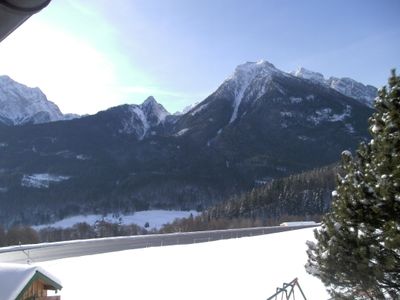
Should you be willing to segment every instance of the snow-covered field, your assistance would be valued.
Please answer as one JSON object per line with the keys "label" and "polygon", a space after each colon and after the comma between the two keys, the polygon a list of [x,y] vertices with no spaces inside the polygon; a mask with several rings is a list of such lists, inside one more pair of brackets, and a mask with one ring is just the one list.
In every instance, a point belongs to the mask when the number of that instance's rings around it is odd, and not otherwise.
{"label": "snow-covered field", "polygon": [[198,212],[194,211],[185,211],[163,210],[150,210],[148,211],[139,211],[129,215],[115,215],[109,214],[105,216],[99,215],[80,215],[67,218],[64,219],[51,224],[35,226],[33,227],[37,230],[50,226],[60,228],[67,228],[71,227],[75,224],[85,222],[90,225],[94,225],[98,221],[104,220],[108,222],[114,223],[129,224],[135,224],[144,227],[147,222],[149,223],[149,229],[160,229],[163,225],[171,222],[178,218],[185,218],[190,216],[191,213],[194,216],[198,215]]}
{"label": "snow-covered field", "polygon": [[[313,240],[312,228],[254,237],[218,241],[199,244],[172,246],[132,250],[44,262],[38,264],[62,280],[63,288],[61,295],[63,300],[109,299],[174,300],[225,300],[264,300],[273,294],[278,286],[297,278],[308,300],[325,300],[330,298],[319,280],[307,274],[303,268],[306,261],[306,240]],[[298,290],[296,299],[301,299]]]}
{"label": "snow-covered field", "polygon": [[50,184],[53,183],[57,183],[62,181],[67,180],[70,178],[69,176],[59,175],[44,173],[37,173],[39,174],[24,175],[21,181],[21,185],[25,187],[38,188],[40,189],[45,188],[49,188]]}

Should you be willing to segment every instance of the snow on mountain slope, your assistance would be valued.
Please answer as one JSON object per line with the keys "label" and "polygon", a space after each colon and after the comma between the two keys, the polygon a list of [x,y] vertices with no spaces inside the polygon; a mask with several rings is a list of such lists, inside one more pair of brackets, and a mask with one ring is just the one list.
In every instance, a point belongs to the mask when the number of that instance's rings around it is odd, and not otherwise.
{"label": "snow on mountain slope", "polygon": [[[265,85],[268,84],[269,80],[273,74],[278,75],[284,75],[285,73],[275,68],[275,66],[267,61],[262,60],[258,62],[247,62],[236,67],[234,74],[223,83],[222,90],[226,88],[234,91],[233,111],[229,123],[234,122],[238,116],[238,111],[243,101],[250,94],[258,93],[261,97],[265,90]],[[260,84],[254,84],[258,82]]]}
{"label": "snow on mountain slope", "polygon": [[325,108],[320,110],[314,111],[316,112],[312,115],[308,116],[307,119],[315,125],[317,125],[324,121],[331,122],[343,121],[347,118],[351,116],[351,108],[352,107],[348,106],[343,110],[343,112],[339,114],[334,114],[330,108]]}
{"label": "snow on mountain slope", "polygon": [[355,99],[362,103],[371,107],[373,106],[373,102],[377,94],[377,89],[370,85],[365,85],[350,78],[342,78],[330,77],[329,79],[325,79],[321,73],[314,72],[301,67],[297,70],[290,73],[297,77],[315,82],[331,88],[347,96]]}
{"label": "snow on mountain slope", "polygon": [[[327,79],[320,73],[301,68],[295,71],[288,73],[278,69],[271,63],[264,60],[256,62],[247,62],[237,66],[233,74],[223,82],[221,86],[215,92],[203,101],[189,108],[186,112],[194,116],[204,112],[210,107],[210,97],[213,99],[230,99],[232,109],[229,120],[226,125],[233,123],[245,113],[249,106],[247,104],[251,105],[268,93],[274,90],[279,92],[282,96],[286,96],[287,92],[287,88],[282,88],[282,82],[287,82],[294,77],[300,78],[336,91],[344,95],[355,99],[365,105],[372,107],[373,101],[377,94],[377,89],[372,86],[363,84],[349,78],[339,78],[331,77]],[[297,84],[298,88],[308,85],[302,82]],[[308,95],[307,100],[313,100],[308,98],[315,95]],[[295,100],[300,98],[291,97]]]}
{"label": "snow on mountain slope", "polygon": [[145,115],[148,121],[150,126],[155,126],[164,121],[169,114],[170,116],[170,114],[162,105],[157,102],[153,96],[149,96],[140,106],[141,109]]}
{"label": "snow on mountain slope", "polygon": [[[141,249],[65,259],[38,263],[61,280],[63,287],[61,294],[62,300],[98,299],[124,299],[128,296],[133,299],[157,300],[162,299],[187,300],[221,299],[240,300],[258,300],[265,299],[275,293],[277,288],[297,277],[308,300],[325,300],[330,298],[321,282],[307,273],[304,268],[306,261],[306,240],[314,240],[312,229],[303,229],[293,231],[254,237],[218,241],[199,244],[173,246]],[[297,290],[295,295],[301,298]],[[87,288],[88,286],[101,288]]]}
{"label": "snow on mountain slope", "polygon": [[147,132],[150,127],[149,123],[146,116],[142,110],[141,107],[137,106],[130,106],[131,112],[135,114],[138,117],[142,124],[142,132],[143,132],[140,138],[141,140],[145,136]]}
{"label": "snow on mountain slope", "polygon": [[325,84],[325,80],[324,76],[320,73],[311,71],[306,69],[302,67],[300,67],[295,71],[291,72],[291,74],[297,77],[310,80],[314,82],[319,83]]}
{"label": "snow on mountain slope", "polygon": [[[285,161],[292,161],[293,148],[289,149],[287,145],[298,148],[298,153],[303,153],[305,160],[309,159],[309,149],[332,143],[338,148],[352,147],[348,141],[358,142],[365,133],[365,120],[371,113],[369,108],[327,86],[322,87],[321,83],[324,79],[323,75],[302,69],[295,76],[278,69],[272,64],[266,61],[244,63],[237,67],[231,76],[220,85],[217,90],[185,114],[179,116],[171,131],[173,136],[180,136],[185,133],[184,137],[208,148],[226,149],[228,153],[233,153],[231,149],[240,149],[240,155],[233,159],[241,160],[240,156],[246,152],[249,156],[254,157],[256,152],[265,157],[278,155],[280,159],[287,154]],[[336,150],[330,149],[319,150],[314,153],[322,152],[333,156],[328,160],[333,161]],[[318,136],[318,140],[301,140],[298,136]],[[276,163],[277,159],[271,159],[270,166]],[[278,166],[273,170],[284,170]],[[280,138],[285,135],[285,139]],[[305,76],[301,78],[296,76]]]}
{"label": "snow on mountain slope", "polygon": [[0,118],[6,123],[10,125],[17,125],[27,123],[42,123],[60,120],[63,120],[63,115],[57,106],[52,102],[48,101],[43,92],[38,88],[30,88],[13,80],[7,76],[0,76]]}
{"label": "snow on mountain slope", "polygon": [[331,77],[326,81],[330,87],[343,94],[358,100],[363,103],[371,107],[373,106],[373,102],[377,95],[377,89],[370,85],[365,85],[350,78],[340,78]]}
{"label": "snow on mountain slope", "polygon": [[168,111],[151,96],[150,95],[143,103],[139,105],[133,104],[128,106],[128,112],[129,116],[122,119],[122,127],[119,131],[120,133],[131,134],[136,134],[141,141],[144,138],[150,129],[153,128],[161,123],[170,115]]}
{"label": "snow on mountain slope", "polygon": [[0,122],[9,125],[19,125],[28,123],[32,123],[36,124],[77,118],[80,116],[73,114],[67,114],[64,116],[56,104],[48,100],[45,94],[38,88],[31,88],[17,82],[6,76],[0,76]]}

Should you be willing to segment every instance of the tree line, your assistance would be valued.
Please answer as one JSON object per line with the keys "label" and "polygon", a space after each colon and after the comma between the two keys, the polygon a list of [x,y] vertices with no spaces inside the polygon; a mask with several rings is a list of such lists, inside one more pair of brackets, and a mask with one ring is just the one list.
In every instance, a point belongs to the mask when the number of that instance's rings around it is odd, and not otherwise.
{"label": "tree line", "polygon": [[299,221],[307,220],[320,221],[323,214],[329,210],[331,201],[331,193],[335,185],[335,177],[340,168],[336,164],[279,179],[275,179],[246,193],[234,196],[223,202],[205,210],[198,216],[175,220],[174,222],[165,225],[159,230],[149,230],[136,225],[126,225],[119,223],[111,223],[101,220],[92,225],[85,223],[79,223],[69,228],[55,228],[49,227],[36,231],[29,227],[20,225],[14,226],[7,230],[0,226],[0,246],[36,243],[41,242],[50,242],[79,239],[83,239],[156,233],[182,232],[267,226],[274,226],[286,221]]}
{"label": "tree line", "polygon": [[196,231],[205,230],[240,228],[263,226],[274,226],[286,221],[320,221],[323,214],[329,211],[331,203],[331,194],[335,186],[335,178],[340,169],[336,164],[279,179],[275,179],[246,193],[232,197],[222,203],[218,204],[207,209],[199,216],[177,220],[170,224],[168,224],[161,229],[162,232]]}
{"label": "tree line", "polygon": [[83,222],[75,224],[69,228],[62,228],[46,227],[39,230],[36,230],[28,226],[14,226],[7,230],[4,227],[0,226],[0,247],[16,245],[31,244],[46,242],[52,242],[72,240],[83,239],[101,238],[108,237],[123,236],[142,235],[155,232],[156,231],[151,231],[134,224],[124,225],[126,224],[112,223],[101,220],[92,225]]}

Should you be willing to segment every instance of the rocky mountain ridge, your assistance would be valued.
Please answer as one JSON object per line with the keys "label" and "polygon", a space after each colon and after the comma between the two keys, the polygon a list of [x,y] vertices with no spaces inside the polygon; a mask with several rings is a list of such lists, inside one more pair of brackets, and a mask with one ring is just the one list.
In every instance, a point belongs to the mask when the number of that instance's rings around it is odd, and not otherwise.
{"label": "rocky mountain ridge", "polygon": [[47,222],[73,214],[92,213],[127,212],[152,208],[201,209],[218,202],[231,195],[246,191],[263,182],[297,173],[336,162],[344,149],[354,149],[358,143],[368,137],[367,121],[372,112],[369,107],[327,86],[280,71],[269,62],[261,61],[238,66],[231,77],[224,81],[216,91],[182,115],[170,115],[152,96],[139,105],[121,105],[95,114],[68,121],[16,126],[0,125],[0,222],[7,225],[17,222],[26,223]]}
{"label": "rocky mountain ridge", "polygon": [[64,120],[69,120],[80,116],[73,114],[69,114],[63,115],[62,113],[56,104],[48,100],[45,94],[38,88],[30,88],[13,80],[8,76],[0,76],[0,122],[9,125],[20,125],[29,123],[36,124]]}
{"label": "rocky mountain ridge", "polygon": [[160,104],[155,100],[153,96],[149,96],[143,103],[139,105],[134,104],[123,106],[126,110],[126,114],[121,120],[121,127],[118,132],[130,135],[135,135],[140,141],[148,134],[152,132],[148,132],[165,121],[166,117],[170,115],[168,111]]}
{"label": "rocky mountain ridge", "polygon": [[[289,73],[284,72],[278,69],[268,61],[263,60],[256,62],[249,62],[239,65],[231,76],[225,80],[219,90],[226,88],[232,90],[234,99],[233,106],[233,111],[229,122],[232,122],[236,119],[242,100],[246,101],[245,97],[253,97],[262,95],[268,87],[268,78],[271,78],[271,74],[282,76],[293,76],[311,81],[318,84],[334,89],[342,94],[355,99],[368,106],[372,107],[373,101],[377,94],[377,89],[370,85],[365,85],[350,78],[342,78],[330,77],[327,79],[320,73],[308,70],[302,67]],[[56,104],[48,100],[44,93],[38,88],[30,88],[13,80],[8,76],[4,75],[0,77],[0,122],[9,125],[19,125],[29,123],[37,124],[63,120],[70,120],[79,117],[79,115],[73,114],[62,114],[60,110]],[[169,114],[166,109],[156,102],[154,97],[150,96],[142,105],[130,105],[133,120],[141,122],[143,128],[139,130],[130,122],[126,122],[126,128],[121,130],[128,132],[133,131],[140,136],[147,133],[148,129],[158,124],[161,119],[164,120]],[[195,104],[188,106],[183,112],[175,115],[183,115],[190,111],[197,113],[196,107],[201,109],[205,107],[200,102]],[[251,91],[252,95],[245,95],[247,88]],[[147,117],[150,117],[150,123],[147,122]],[[260,87],[256,92],[254,87]],[[154,112],[149,112],[149,109],[154,110]],[[143,115],[144,110],[148,111]],[[249,82],[253,82],[251,87]],[[265,85],[260,86],[260,82]]]}
{"label": "rocky mountain ridge", "polygon": [[349,97],[353,98],[372,108],[374,99],[377,97],[377,93],[378,91],[376,87],[369,85],[365,85],[350,78],[344,77],[345,78],[330,77],[327,79],[320,73],[311,71],[301,67],[296,70],[297,71],[292,71],[290,74],[303,79],[311,80],[312,82],[327,86]]}

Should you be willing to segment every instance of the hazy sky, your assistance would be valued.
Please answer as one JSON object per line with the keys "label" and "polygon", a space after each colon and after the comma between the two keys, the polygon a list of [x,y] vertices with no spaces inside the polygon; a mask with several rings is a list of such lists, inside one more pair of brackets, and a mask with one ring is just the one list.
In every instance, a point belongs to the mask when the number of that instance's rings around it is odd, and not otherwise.
{"label": "hazy sky", "polygon": [[326,76],[351,77],[364,83],[379,86],[385,84],[391,68],[400,69],[400,29],[398,15],[400,8],[399,0],[218,0],[54,0],[47,8],[30,19],[0,44],[0,74],[7,74],[19,82],[32,86],[39,86],[52,102],[57,103],[64,113],[91,113],[124,103],[140,103],[151,94],[172,113],[194,102],[201,101],[218,87],[233,71],[237,65],[249,61],[268,60],[284,71],[291,71],[300,66],[322,73]]}

